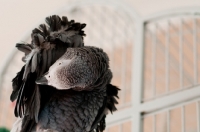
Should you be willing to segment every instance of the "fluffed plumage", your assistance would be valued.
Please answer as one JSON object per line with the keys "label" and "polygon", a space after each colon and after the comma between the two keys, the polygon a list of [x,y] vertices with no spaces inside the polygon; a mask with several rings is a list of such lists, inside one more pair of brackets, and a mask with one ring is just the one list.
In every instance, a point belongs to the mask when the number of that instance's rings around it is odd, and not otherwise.
{"label": "fluffed plumage", "polygon": [[[34,29],[31,34],[32,40],[31,44],[17,44],[16,47],[21,51],[25,53],[25,55],[22,59],[25,63],[20,72],[19,71],[13,81],[13,91],[10,97],[11,101],[17,100],[14,113],[16,117],[22,118],[22,123],[16,123],[21,125],[21,129],[20,132],[47,131],[56,131],[60,132],[65,131],[75,132],[84,130],[87,131],[91,131],[95,130],[101,132],[105,129],[105,118],[106,114],[105,110],[108,109],[112,112],[112,111],[116,110],[115,104],[117,104],[116,98],[118,93],[118,88],[110,84],[112,73],[108,69],[108,58],[107,56],[101,49],[95,48],[84,47],[83,38],[85,35],[82,29],[87,25],[85,24],[76,23],[74,20],[68,21],[67,17],[61,17],[54,15],[46,18],[46,24],[42,24],[37,28]],[[93,76],[88,79],[81,75],[81,81],[76,85],[72,83],[69,85],[72,89],[68,89],[60,90],[59,87],[54,88],[54,87],[46,85],[39,85],[35,83],[42,75],[48,71],[52,64],[56,65],[60,60],[64,60],[67,52],[67,57],[72,58],[79,56],[84,57],[85,52],[92,53],[97,56],[88,56],[85,60],[87,60],[86,62],[82,61],[75,67],[79,66],[79,68],[89,61],[86,59],[93,60],[100,65]],[[93,71],[95,70],[95,63],[90,62],[89,65],[84,65],[87,71],[84,75],[88,74],[88,72],[92,72],[87,66],[94,66]],[[18,132],[14,130],[19,130],[19,126],[14,126],[12,132]],[[78,109],[77,103],[79,105],[81,101],[86,102],[80,105],[82,109]],[[75,77],[82,74],[83,71],[78,74],[69,74]],[[103,72],[108,78],[104,78],[100,76]],[[69,82],[73,81],[68,76],[67,78]],[[70,67],[69,71],[73,71],[74,67]],[[105,68],[110,72],[104,73]],[[86,117],[91,113],[92,118]],[[78,118],[85,121],[83,122],[79,121]],[[83,84],[83,80],[88,82]],[[97,100],[98,95],[101,99]],[[93,107],[90,109],[86,106]],[[73,82],[77,82],[76,78]],[[60,126],[64,122],[65,125]],[[69,111],[71,110],[78,110],[76,111]],[[95,110],[92,112],[89,110]],[[103,53],[105,54],[101,57]],[[65,122],[62,120],[65,119]]]}
{"label": "fluffed plumage", "polygon": [[[41,77],[36,80],[36,84],[47,85],[52,86],[59,90],[68,90],[60,94],[54,94],[57,96],[52,96],[49,103],[46,106],[44,110],[42,110],[37,128],[37,131],[41,131],[48,128],[48,129],[55,130],[61,132],[61,131],[88,132],[96,129],[102,132],[105,128],[105,119],[108,109],[112,112],[112,111],[116,109],[114,105],[117,102],[114,96],[117,95],[118,89],[114,86],[110,84],[112,77],[112,73],[109,68],[109,60],[107,54],[101,49],[94,47],[84,46],[86,47],[74,48],[68,48],[64,55],[61,57],[50,67],[48,72]],[[101,124],[98,126],[99,122]]]}

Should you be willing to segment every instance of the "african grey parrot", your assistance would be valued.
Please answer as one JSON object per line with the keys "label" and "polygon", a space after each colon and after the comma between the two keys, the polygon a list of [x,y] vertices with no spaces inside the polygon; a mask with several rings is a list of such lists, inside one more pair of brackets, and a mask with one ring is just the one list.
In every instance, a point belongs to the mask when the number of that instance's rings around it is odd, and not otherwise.
{"label": "african grey parrot", "polygon": [[75,23],[74,20],[68,21],[67,17],[62,17],[62,20],[57,14],[46,18],[47,25],[41,24],[38,29],[34,29],[31,34],[32,40],[31,44],[18,44],[15,46],[26,54],[22,59],[25,63],[20,72],[19,71],[13,81],[13,91],[11,95],[11,100],[13,101],[17,99],[15,110],[15,116],[20,117],[13,127],[12,132],[46,132],[91,132],[95,130],[102,132],[105,128],[105,118],[108,110],[112,111],[116,110],[115,104],[117,104],[116,98],[119,90],[117,87],[110,84],[112,78],[112,74],[109,68],[108,57],[101,49],[93,47],[84,46],[83,40],[84,32],[82,29],[86,26],[85,24]]}

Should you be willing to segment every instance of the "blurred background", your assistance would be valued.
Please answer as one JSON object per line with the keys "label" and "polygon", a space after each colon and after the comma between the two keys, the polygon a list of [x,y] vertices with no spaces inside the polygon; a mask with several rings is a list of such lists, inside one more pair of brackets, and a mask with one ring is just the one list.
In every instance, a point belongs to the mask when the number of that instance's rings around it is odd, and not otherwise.
{"label": "blurred background", "polygon": [[94,45],[102,48],[109,54],[111,69],[113,72],[113,78],[112,83],[121,88],[118,109],[113,115],[110,114],[107,119],[107,127],[106,132],[200,132],[200,62],[200,0],[103,0],[99,1],[95,0],[61,0],[53,1],[45,0],[41,1],[37,0],[32,1],[18,0],[0,0],[0,43],[1,41],[0,53],[0,127],[11,129],[13,123],[16,119],[13,112],[15,103],[11,103],[9,99],[12,89],[11,81],[23,64],[21,60],[22,54],[15,49],[16,42],[30,42],[30,35],[33,28],[38,27],[39,23],[44,23],[44,17],[55,14],[62,16],[66,16],[70,19],[87,24],[86,29],[85,45]]}

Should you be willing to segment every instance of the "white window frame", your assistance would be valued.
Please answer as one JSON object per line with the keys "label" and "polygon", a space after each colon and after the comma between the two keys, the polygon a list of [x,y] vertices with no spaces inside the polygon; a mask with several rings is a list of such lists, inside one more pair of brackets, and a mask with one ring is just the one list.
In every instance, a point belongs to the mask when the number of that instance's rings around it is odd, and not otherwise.
{"label": "white window frame", "polygon": [[[132,131],[135,132],[142,132],[143,130],[142,117],[143,114],[148,113],[154,112],[160,110],[167,109],[175,105],[176,105],[190,101],[196,99],[200,97],[200,86],[195,86],[192,88],[179,91],[175,93],[169,94],[163,96],[147,102],[142,102],[142,97],[144,89],[143,90],[144,77],[143,79],[144,63],[144,31],[145,23],[147,23],[150,21],[157,19],[164,18],[168,16],[172,16],[177,15],[175,16],[182,15],[194,15],[194,16],[200,13],[200,8],[183,8],[185,9],[170,10],[152,15],[144,18],[143,19],[138,21],[137,30],[136,32],[138,33],[136,39],[137,39],[134,48],[133,57],[134,55],[133,72],[133,84],[132,99],[133,103],[132,108]],[[197,124],[199,125],[199,121]],[[184,128],[183,131],[184,132]]]}
{"label": "white window frame", "polygon": [[[144,80],[143,76],[144,66],[144,31],[145,23],[147,23],[153,20],[154,20],[171,16],[186,15],[198,15],[198,13],[200,17],[200,8],[195,7],[193,8],[185,8],[174,10],[169,10],[139,19],[137,19],[136,24],[136,33],[135,42],[133,48],[133,62],[132,60],[133,65],[132,76],[133,76],[132,81],[132,104],[131,108],[126,109],[115,113],[114,116],[109,116],[108,120],[108,124],[111,125],[115,125],[119,123],[124,122],[127,120],[131,120],[132,122],[132,132],[143,132],[143,114],[153,113],[154,114],[158,111],[162,110],[166,110],[179,105],[194,101],[200,100],[200,86],[193,86],[192,88],[188,89],[181,90],[177,92],[168,94],[152,100],[146,102],[142,102],[143,93],[144,89],[143,88]],[[198,110],[197,116],[198,114],[198,118],[200,114],[199,107],[199,103],[197,108]],[[200,131],[200,123],[198,119],[198,131]],[[184,128],[182,128],[182,131],[184,132]],[[153,131],[155,132],[155,128],[153,128],[154,130]]]}

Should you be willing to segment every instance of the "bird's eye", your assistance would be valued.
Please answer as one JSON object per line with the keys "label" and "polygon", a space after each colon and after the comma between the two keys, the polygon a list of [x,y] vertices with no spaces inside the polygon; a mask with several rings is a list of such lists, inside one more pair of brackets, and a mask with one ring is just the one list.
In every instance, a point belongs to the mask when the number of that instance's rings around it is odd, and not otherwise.
{"label": "bird's eye", "polygon": [[49,77],[50,79],[50,76]]}
{"label": "bird's eye", "polygon": [[61,63],[58,64],[61,65]]}

